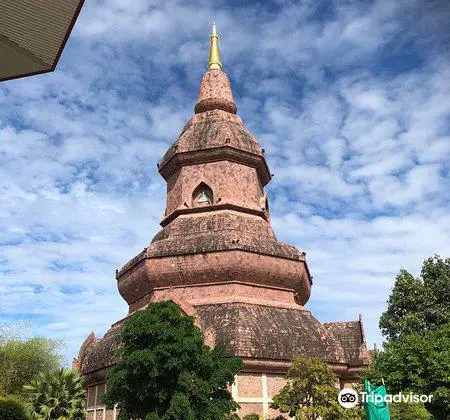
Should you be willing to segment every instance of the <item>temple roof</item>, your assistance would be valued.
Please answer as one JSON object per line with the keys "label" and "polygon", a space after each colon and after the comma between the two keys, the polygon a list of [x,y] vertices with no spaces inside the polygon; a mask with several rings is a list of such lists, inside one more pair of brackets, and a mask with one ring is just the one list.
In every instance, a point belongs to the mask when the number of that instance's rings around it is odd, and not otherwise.
{"label": "temple roof", "polygon": [[260,156],[263,156],[263,151],[256,139],[245,127],[241,120],[238,116],[219,109],[213,109],[201,114],[197,114],[187,123],[177,141],[172,144],[160,162],[160,169],[177,153],[183,153],[214,148],[225,147],[232,147],[242,151]]}
{"label": "temple roof", "polygon": [[[289,361],[296,356],[321,358],[330,363],[358,366],[368,364],[365,352],[361,353],[364,341],[359,321],[349,322],[337,322],[322,324],[312,316],[309,311],[241,303],[223,303],[195,307],[202,330],[213,336],[215,345],[224,345],[231,354],[246,358],[266,359],[281,361]],[[118,362],[117,345],[117,335],[120,330],[121,323],[117,323],[102,339],[92,340],[84,352],[80,365],[81,373],[86,374],[108,367]]]}
{"label": "temple roof", "polygon": [[102,339],[97,339],[90,344],[84,351],[83,355],[80,354],[78,359],[79,369],[82,374],[86,374],[115,364],[119,361],[117,340],[120,329],[116,327],[109,330]]}
{"label": "temple roof", "polygon": [[211,49],[209,67],[202,79],[195,108],[195,115],[185,126],[180,136],[170,147],[159,163],[159,169],[162,176],[166,179],[181,163],[174,158],[183,159],[180,155],[192,155],[201,150],[201,156],[196,156],[195,159],[214,161],[218,157],[213,153],[213,149],[220,150],[231,148],[241,153],[226,156],[227,159],[246,160],[245,164],[253,166],[260,166],[260,176],[264,186],[270,179],[270,174],[264,156],[264,152],[257,140],[245,127],[240,117],[236,115],[237,107],[233,98],[230,82],[226,74],[221,71],[221,65],[218,47],[218,38],[214,27],[211,39]]}
{"label": "temple roof", "polygon": [[314,318],[309,311],[238,303],[210,305],[197,307],[197,311],[203,330],[214,330],[216,337],[216,344],[224,345],[230,353],[237,356],[254,358],[284,360],[289,361],[298,355],[322,358],[331,363],[346,363],[344,351],[337,339]]}
{"label": "temple roof", "polygon": [[162,229],[153,239],[146,252],[146,257],[157,257],[173,255],[183,255],[204,252],[213,252],[229,250],[242,250],[291,259],[301,260],[305,258],[298,249],[291,245],[278,241],[272,231],[271,225],[260,217],[243,215],[238,212],[217,212],[186,218],[180,217]]}
{"label": "temple roof", "polygon": [[362,325],[362,319],[358,321],[344,322],[333,322],[325,323],[322,325],[337,338],[344,350],[346,359],[351,364],[358,364],[370,357],[366,347],[364,333]]}

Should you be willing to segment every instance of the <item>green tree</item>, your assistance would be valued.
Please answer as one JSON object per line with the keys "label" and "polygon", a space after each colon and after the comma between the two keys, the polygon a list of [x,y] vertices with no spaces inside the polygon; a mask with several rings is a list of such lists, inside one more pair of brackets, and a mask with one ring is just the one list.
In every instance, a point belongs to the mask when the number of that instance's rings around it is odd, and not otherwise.
{"label": "green tree", "polygon": [[174,302],[154,302],[144,311],[138,311],[127,320],[119,334],[120,352],[120,361],[109,373],[107,379],[107,393],[103,399],[108,408],[117,404],[122,419],[143,418],[150,420],[213,420],[222,419],[224,415],[238,408],[226,386],[234,381],[234,375],[241,369],[242,359],[234,357],[227,357],[222,347],[217,347],[212,350],[204,344],[202,333],[199,328],[195,326],[193,317],[182,315],[178,306]]}
{"label": "green tree", "polygon": [[77,373],[70,369],[60,369],[53,372],[40,373],[37,379],[30,384],[24,387],[26,395],[33,417],[37,420],[81,420],[85,419],[85,407],[86,397],[82,379]]}
{"label": "green tree", "polygon": [[426,408],[438,419],[450,418],[450,323],[445,326],[425,334],[421,333],[410,334],[399,340],[392,340],[384,345],[383,351],[377,353],[373,363],[363,376],[374,383],[380,383],[383,377],[389,394],[410,391],[418,394],[433,395],[431,403],[426,403]]}
{"label": "green tree", "polygon": [[388,340],[399,339],[408,334],[416,332],[424,333],[440,327],[450,321],[450,257],[444,260],[437,255],[424,261],[420,278],[416,278],[406,270],[401,270],[397,278],[393,289],[389,298],[387,311],[383,313],[380,319],[380,328]]}
{"label": "green tree", "polygon": [[422,267],[420,278],[416,278],[405,270],[401,270],[388,301],[387,309],[380,318],[380,327],[387,340],[382,351],[375,354],[374,361],[368,370],[363,374],[363,378],[378,383],[384,378],[388,392],[394,393],[410,391],[419,394],[433,395],[431,402],[424,405],[436,419],[450,419],[450,259],[443,259],[436,255],[425,260]]}
{"label": "green tree", "polygon": [[0,420],[29,420],[30,418],[27,410],[23,403],[19,400],[11,397],[7,398],[0,398]]}
{"label": "green tree", "polygon": [[397,339],[412,332],[425,329],[425,322],[422,311],[425,301],[425,295],[424,286],[422,280],[415,277],[407,271],[402,269],[398,275],[395,284],[388,301],[388,308],[381,316],[379,325],[383,335],[390,339]]}
{"label": "green tree", "polygon": [[394,403],[389,406],[390,412],[391,420],[431,420],[431,415],[425,408],[422,403],[416,404],[406,403]]}
{"label": "green tree", "polygon": [[293,363],[286,376],[287,381],[287,385],[283,387],[279,394],[273,397],[271,407],[278,410],[283,413],[288,413],[290,417],[294,416],[298,420],[335,420],[360,419],[361,416],[357,409],[345,409],[341,408],[338,402],[338,387],[337,389],[338,378],[322,359],[310,359],[299,356],[294,359]]}
{"label": "green tree", "polygon": [[39,337],[30,338],[26,338],[27,332],[27,327],[21,324],[6,327],[5,325],[0,326],[0,395],[15,395],[20,397],[23,393],[23,386],[37,378],[40,372],[47,372],[60,368],[62,357],[58,352],[61,342],[52,339]]}

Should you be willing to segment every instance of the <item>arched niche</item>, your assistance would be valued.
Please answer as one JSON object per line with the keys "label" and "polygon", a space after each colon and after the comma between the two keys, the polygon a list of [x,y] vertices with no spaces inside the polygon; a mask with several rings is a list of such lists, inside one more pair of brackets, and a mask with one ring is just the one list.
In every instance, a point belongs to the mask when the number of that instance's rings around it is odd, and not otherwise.
{"label": "arched niche", "polygon": [[213,204],[213,191],[208,185],[203,182],[201,182],[195,189],[192,195],[192,207],[197,207],[208,206]]}
{"label": "arched niche", "polygon": [[268,218],[270,215],[269,202],[267,194],[266,193],[260,198],[259,202],[260,208],[264,211]]}

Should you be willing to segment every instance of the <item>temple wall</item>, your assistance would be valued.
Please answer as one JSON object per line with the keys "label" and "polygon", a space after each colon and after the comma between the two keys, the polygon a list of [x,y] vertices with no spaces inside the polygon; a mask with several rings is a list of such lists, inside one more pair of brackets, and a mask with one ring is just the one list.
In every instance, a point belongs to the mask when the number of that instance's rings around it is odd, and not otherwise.
{"label": "temple wall", "polygon": [[[305,309],[297,303],[294,298],[294,291],[291,289],[279,289],[272,287],[255,286],[254,284],[248,284],[237,282],[232,282],[228,283],[220,283],[216,284],[212,283],[188,286],[176,286],[172,288],[178,296],[193,306],[209,305],[219,303],[242,302],[253,304],[263,304],[270,306],[291,308],[300,310]],[[155,299],[167,293],[167,288],[156,289],[156,290],[133,303],[130,307],[130,313],[148,304]]]}
{"label": "temple wall", "polygon": [[344,388],[355,388],[359,385],[361,384],[361,380],[359,378],[355,377],[354,378],[348,377],[350,378],[340,378],[340,380],[339,385],[341,389]]}
{"label": "temple wall", "polygon": [[251,413],[256,413],[262,416],[267,415],[271,417],[275,417],[281,413],[269,407],[272,397],[277,394],[286,383],[284,375],[280,374],[258,373],[241,373],[236,376],[236,380],[232,387],[232,394],[234,399],[239,403],[240,407],[238,411],[240,418]]}
{"label": "temple wall", "polygon": [[[269,407],[272,396],[277,394],[285,384],[286,382],[282,375],[259,373],[241,373],[236,376],[235,382],[230,389],[233,397],[241,407],[238,411],[240,417],[250,413],[267,414],[273,417],[280,414]],[[118,416],[117,410],[108,410],[101,404],[101,398],[106,391],[106,383],[100,383],[88,387],[87,406],[88,415],[86,420],[117,420]]]}
{"label": "temple wall", "polygon": [[185,166],[171,176],[167,185],[167,204],[166,215],[169,214],[179,207],[195,207],[196,203],[192,203],[192,195],[197,186],[202,182],[206,184],[212,189],[213,195],[213,204],[220,204],[230,203],[253,209],[261,209],[260,200],[263,195],[263,191],[258,176],[256,169],[251,167],[225,160],[224,161],[214,162]]}
{"label": "temple wall", "polygon": [[106,392],[106,383],[103,382],[95,385],[89,386],[87,390],[87,420],[117,420],[118,416],[116,409],[112,410],[108,410],[102,405],[101,398]]}
{"label": "temple wall", "polygon": [[[266,415],[270,418],[274,418],[280,414],[278,411],[274,410],[269,407],[272,397],[280,392],[286,382],[283,374],[279,374],[260,372],[256,373],[242,372],[236,375],[235,381],[229,389],[232,394],[233,398],[241,406],[238,410],[238,414],[241,418],[246,415],[252,413],[256,413],[262,416]],[[117,420],[118,416],[117,410],[106,410],[101,402],[101,398],[106,391],[106,383],[100,383],[88,387],[87,406],[88,415],[87,420]],[[340,382],[336,385],[341,388],[354,386],[357,381],[356,378],[340,378]]]}
{"label": "temple wall", "polygon": [[[234,399],[240,406],[238,413],[240,417],[253,413],[273,418],[280,414],[269,408],[272,399],[286,383],[284,375],[296,354],[325,359],[338,377],[336,388],[352,385],[356,382],[355,376],[370,360],[365,343],[362,321],[320,324],[303,306],[309,299],[312,284],[304,253],[290,245],[277,241],[270,224],[268,200],[263,188],[272,178],[259,143],[247,130],[238,116],[227,76],[219,70],[209,70],[203,77],[194,116],[158,165],[159,171],[167,182],[166,210],[161,224],[163,228],[146,248],[116,272],[119,291],[128,304],[130,314],[153,301],[168,299],[179,305],[184,314],[194,315],[196,325],[202,327],[206,343],[213,347],[217,341],[233,348],[234,354],[245,356],[244,371],[238,374],[229,389]],[[106,391],[105,373],[118,359],[116,336],[121,324],[119,320],[102,339],[92,334],[85,340],[75,364],[86,378],[88,420],[117,420],[117,409],[106,410],[101,400]]]}
{"label": "temple wall", "polygon": [[119,284],[119,290],[130,305],[130,313],[149,303],[143,297],[155,288],[176,285],[193,285],[198,284],[199,280],[205,283],[233,281],[265,285],[294,290],[298,295],[298,302],[303,305],[309,298],[311,287],[308,280],[304,261],[288,260],[273,256],[238,250],[230,250],[226,252],[214,252],[183,255],[149,260],[145,260],[128,273],[124,274]]}
{"label": "temple wall", "polygon": [[[279,289],[272,287],[257,286],[253,284],[246,284],[238,282],[232,282],[228,283],[210,284],[197,285],[193,287],[185,287],[179,286],[174,288],[178,296],[195,306],[229,302],[242,297],[242,301],[251,302],[257,304],[265,304],[281,307],[284,302],[287,307],[292,307],[297,309],[301,309],[294,299],[294,294],[292,289]],[[155,291],[155,297],[160,293],[164,293],[166,288],[159,291]]]}

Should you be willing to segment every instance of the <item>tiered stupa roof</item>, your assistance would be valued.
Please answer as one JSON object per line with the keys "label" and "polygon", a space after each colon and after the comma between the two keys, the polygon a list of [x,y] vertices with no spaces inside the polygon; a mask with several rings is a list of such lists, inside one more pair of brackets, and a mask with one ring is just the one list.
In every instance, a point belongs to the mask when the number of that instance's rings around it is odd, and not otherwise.
{"label": "tiered stupa roof", "polygon": [[[202,80],[194,115],[159,163],[159,171],[167,183],[167,207],[161,223],[162,229],[146,248],[116,272],[119,291],[128,304],[130,314],[154,301],[170,299],[179,304],[184,313],[194,316],[205,335],[206,342],[211,345],[224,344],[230,353],[243,357],[247,370],[265,367],[283,370],[297,354],[326,359],[342,376],[368,362],[361,322],[320,324],[303,305],[309,300],[312,283],[304,252],[291,245],[278,241],[271,227],[268,200],[263,187],[272,179],[263,150],[256,139],[245,127],[237,112],[228,78],[222,70],[218,48],[218,37],[214,28],[211,40],[209,67]],[[90,336],[82,347],[78,361],[79,369],[91,381],[99,380],[109,366],[117,361],[115,337],[121,326],[119,320],[101,340]]]}

